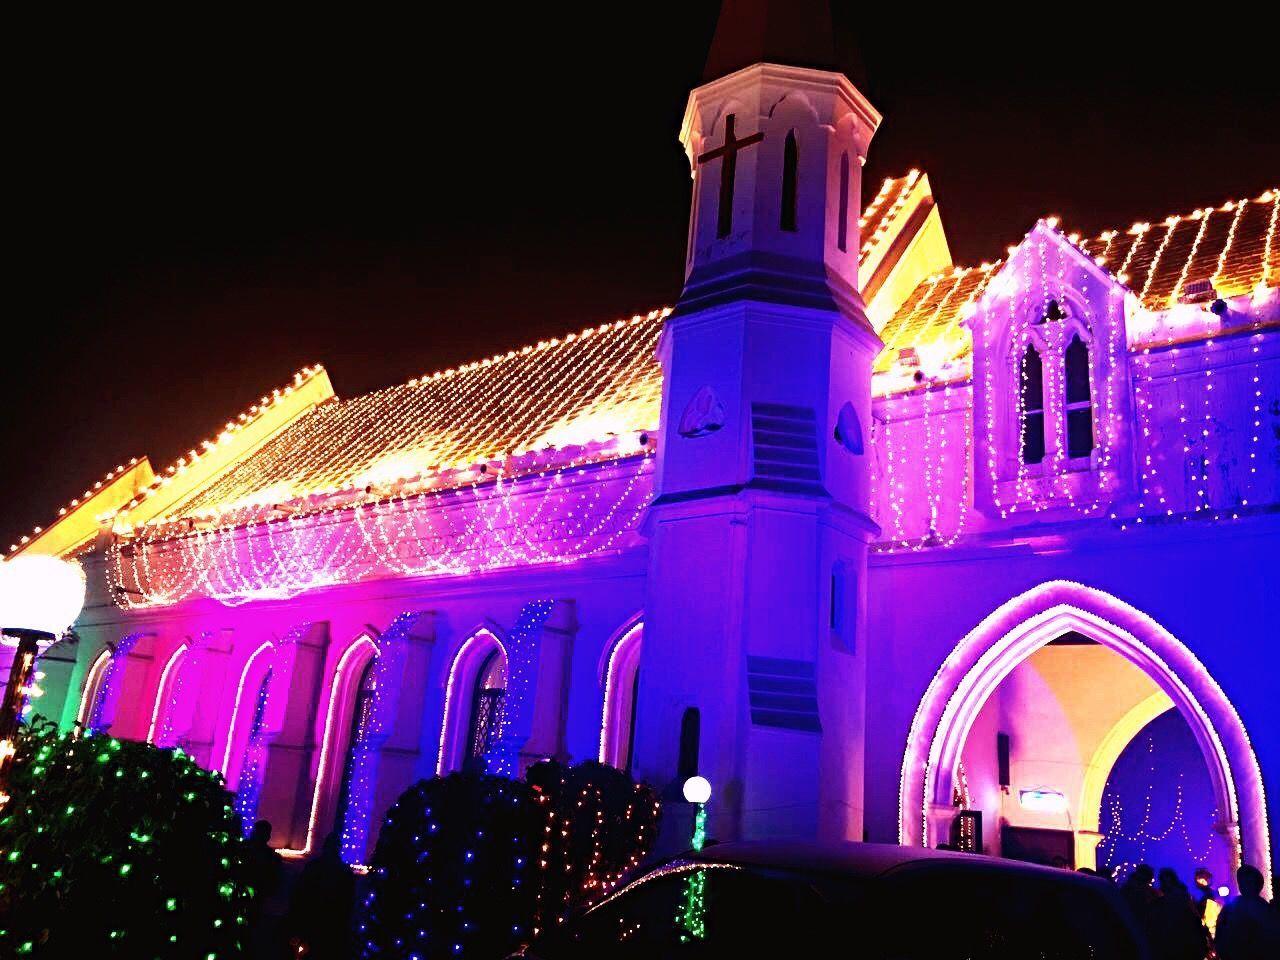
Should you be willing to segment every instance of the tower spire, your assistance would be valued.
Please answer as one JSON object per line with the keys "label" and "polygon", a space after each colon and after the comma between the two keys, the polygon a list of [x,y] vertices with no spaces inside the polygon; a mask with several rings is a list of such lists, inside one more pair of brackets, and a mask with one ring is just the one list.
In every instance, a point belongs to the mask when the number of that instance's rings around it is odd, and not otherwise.
{"label": "tower spire", "polygon": [[757,63],[767,63],[834,71],[839,69],[835,48],[830,0],[723,0],[703,78],[706,83]]}

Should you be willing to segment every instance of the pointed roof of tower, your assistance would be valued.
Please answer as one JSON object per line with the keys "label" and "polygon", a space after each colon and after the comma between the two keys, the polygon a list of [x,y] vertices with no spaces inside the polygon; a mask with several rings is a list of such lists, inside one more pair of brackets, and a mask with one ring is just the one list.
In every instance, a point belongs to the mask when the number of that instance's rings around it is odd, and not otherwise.
{"label": "pointed roof of tower", "polygon": [[724,0],[702,80],[709,82],[754,64],[764,62],[826,70],[840,70],[834,38],[830,0]]}

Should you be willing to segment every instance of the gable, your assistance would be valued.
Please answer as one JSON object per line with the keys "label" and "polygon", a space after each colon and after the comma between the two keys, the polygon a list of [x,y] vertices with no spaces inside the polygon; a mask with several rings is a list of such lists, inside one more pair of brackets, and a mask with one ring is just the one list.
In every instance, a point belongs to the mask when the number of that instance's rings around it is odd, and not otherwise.
{"label": "gable", "polygon": [[[1190,313],[1201,313],[1216,299],[1228,299],[1275,287],[1280,276],[1280,238],[1276,237],[1280,190],[1272,189],[1253,199],[1237,200],[1168,218],[1157,226],[1139,222],[1126,231],[1109,230],[1090,240],[1052,230],[1064,243],[1092,260],[1109,279],[1124,285],[1134,296],[1135,303],[1149,313],[1191,308]],[[1003,260],[973,268],[957,267],[923,278],[881,330],[885,348],[876,362],[873,390],[878,395],[913,389],[919,382],[915,374],[924,368],[929,379],[950,382],[969,378],[972,345],[965,321],[1003,266]],[[1192,324],[1185,329],[1185,339],[1204,337],[1203,327]],[[1148,325],[1168,337],[1167,325]],[[1011,257],[1023,248],[1021,244],[1010,251]]]}

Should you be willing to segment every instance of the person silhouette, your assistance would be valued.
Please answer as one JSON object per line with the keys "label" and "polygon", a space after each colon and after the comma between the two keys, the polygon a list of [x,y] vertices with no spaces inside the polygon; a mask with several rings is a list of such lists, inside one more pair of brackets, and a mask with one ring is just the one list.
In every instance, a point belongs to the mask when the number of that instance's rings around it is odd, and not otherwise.
{"label": "person silhouette", "polygon": [[355,877],[350,867],[340,859],[340,835],[335,831],[326,837],[320,854],[307,863],[295,888],[288,919],[290,943],[295,951],[306,950],[305,955],[313,960],[344,960],[352,956],[351,931],[355,891]]}
{"label": "person silhouette", "polygon": [[1280,916],[1262,896],[1263,874],[1251,865],[1241,865],[1236,874],[1239,895],[1223,907],[1217,922],[1216,950],[1220,960],[1271,960],[1280,955]]}
{"label": "person silhouette", "polygon": [[1206,934],[1188,890],[1172,868],[1164,867],[1159,872],[1159,897],[1148,905],[1144,920],[1154,960],[1203,960],[1207,952]]}
{"label": "person silhouette", "polygon": [[255,892],[248,914],[249,930],[249,956],[254,957],[276,957],[279,952],[278,932],[277,928],[278,918],[267,911],[266,906],[279,889],[283,870],[283,859],[269,844],[273,826],[266,820],[258,820],[253,826],[245,843],[245,861],[249,884]]}
{"label": "person silhouette", "polygon": [[1157,894],[1152,886],[1155,876],[1154,868],[1144,863],[1135,867],[1122,884],[1121,891],[1135,918],[1142,922],[1148,907],[1156,898]]}

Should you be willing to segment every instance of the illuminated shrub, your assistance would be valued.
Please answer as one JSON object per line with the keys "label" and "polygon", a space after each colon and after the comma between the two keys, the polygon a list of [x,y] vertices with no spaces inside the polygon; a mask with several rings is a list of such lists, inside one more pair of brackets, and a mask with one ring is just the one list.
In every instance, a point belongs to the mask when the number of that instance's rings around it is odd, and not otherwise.
{"label": "illuminated shrub", "polygon": [[591,761],[568,767],[548,760],[531,768],[526,778],[548,808],[546,867],[542,874],[539,924],[544,926],[609,892],[629,869],[637,865],[651,847],[655,836],[660,806],[655,792],[647,784],[638,784],[625,773],[609,765]]}
{"label": "illuminated shrub", "polygon": [[594,762],[569,767],[546,761],[532,767],[525,782],[470,773],[421,781],[405,792],[387,814],[373,857],[371,884],[361,931],[365,957],[407,957],[422,960],[458,956],[503,956],[531,938],[534,929],[605,893],[649,848],[656,833],[658,805],[654,792],[617,770]]}
{"label": "illuminated shrub", "polygon": [[498,777],[456,774],[417,783],[402,795],[387,813],[373,856],[373,876],[362,932],[365,956],[436,958],[457,956],[502,957],[528,937],[537,895],[537,854],[543,818],[539,804],[527,784]]}
{"label": "illuminated shrub", "polygon": [[11,798],[0,811],[0,956],[84,956],[229,958],[239,956],[253,894],[246,883],[239,823],[219,776],[205,771],[183,752],[98,735],[77,739],[56,733],[54,725],[40,722],[19,736],[8,788]]}

